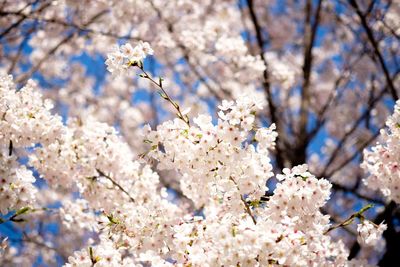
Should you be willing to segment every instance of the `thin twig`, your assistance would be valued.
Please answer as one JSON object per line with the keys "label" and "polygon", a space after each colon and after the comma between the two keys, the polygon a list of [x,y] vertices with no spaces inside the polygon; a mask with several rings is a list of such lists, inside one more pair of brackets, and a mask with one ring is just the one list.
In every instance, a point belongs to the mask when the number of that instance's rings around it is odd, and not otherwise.
{"label": "thin twig", "polygon": [[[249,205],[244,198],[242,194],[240,194],[240,196],[241,200],[244,205],[246,213],[250,216],[254,224],[257,224],[256,220],[253,214],[252,213],[251,209]],[[238,185],[235,180],[231,177],[228,178],[236,185],[236,186],[239,192],[239,188]]]}
{"label": "thin twig", "polygon": [[336,225],[332,226],[323,233],[326,234],[333,230],[337,229],[338,228],[346,226],[350,224],[355,220],[353,219],[359,218],[363,218],[363,213],[373,207],[373,206],[374,205],[370,204],[364,207],[359,211],[351,215],[349,218],[342,222]]}
{"label": "thin twig", "polygon": [[95,170],[99,173],[99,174],[107,179],[112,182],[113,185],[115,186],[128,196],[131,202],[135,203],[135,201],[133,197],[118,183],[108,175],[105,174],[105,173],[98,169]]}
{"label": "thin twig", "polygon": [[144,73],[140,76],[147,79],[148,79],[160,89],[162,93],[160,94],[162,98],[166,100],[174,107],[177,112],[177,114],[178,118],[185,122],[188,127],[190,127],[190,124],[188,116],[183,114],[182,113],[179,105],[174,101],[172,99],[163,87],[162,80],[162,78],[159,79],[159,82],[155,81],[144,69],[142,63],[141,63],[134,65],[136,66]]}

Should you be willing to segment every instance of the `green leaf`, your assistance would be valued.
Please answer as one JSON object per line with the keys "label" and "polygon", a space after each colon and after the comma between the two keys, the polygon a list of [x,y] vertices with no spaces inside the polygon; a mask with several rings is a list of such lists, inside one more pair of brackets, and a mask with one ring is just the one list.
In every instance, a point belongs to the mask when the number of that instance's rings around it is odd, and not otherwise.
{"label": "green leaf", "polygon": [[119,222],[115,217],[114,219],[113,215],[106,215],[108,219],[111,224],[119,224]]}
{"label": "green leaf", "polygon": [[304,176],[296,174],[293,176],[297,178],[299,177],[302,178],[303,181],[306,181],[308,178],[308,176]]}
{"label": "green leaf", "polygon": [[151,148],[151,150],[156,150],[158,147],[158,145],[153,145]]}
{"label": "green leaf", "polygon": [[260,205],[260,201],[258,200],[254,200],[250,202],[249,205],[253,207],[259,207]]}
{"label": "green leaf", "polygon": [[187,138],[188,138],[189,135],[188,130],[189,129],[186,129],[182,131],[181,134],[182,135]]}
{"label": "green leaf", "polygon": [[231,230],[231,233],[233,237],[235,237],[237,233],[237,229],[234,225]]}

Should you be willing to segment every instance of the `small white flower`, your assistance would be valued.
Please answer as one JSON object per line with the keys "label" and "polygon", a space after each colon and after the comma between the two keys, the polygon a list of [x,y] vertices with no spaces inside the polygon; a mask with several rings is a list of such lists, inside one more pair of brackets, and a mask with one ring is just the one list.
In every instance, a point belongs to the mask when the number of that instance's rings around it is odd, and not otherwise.
{"label": "small white flower", "polygon": [[387,225],[382,223],[380,225],[376,225],[371,222],[365,219],[362,223],[357,226],[358,235],[357,239],[360,244],[367,246],[375,246],[382,237],[382,233],[387,229]]}
{"label": "small white flower", "polygon": [[124,57],[129,58],[133,57],[134,53],[134,49],[131,45],[131,44],[128,43],[123,45],[120,48],[120,49]]}
{"label": "small white flower", "polygon": [[138,45],[143,51],[146,55],[153,55],[154,52],[149,43],[147,42],[140,41]]}

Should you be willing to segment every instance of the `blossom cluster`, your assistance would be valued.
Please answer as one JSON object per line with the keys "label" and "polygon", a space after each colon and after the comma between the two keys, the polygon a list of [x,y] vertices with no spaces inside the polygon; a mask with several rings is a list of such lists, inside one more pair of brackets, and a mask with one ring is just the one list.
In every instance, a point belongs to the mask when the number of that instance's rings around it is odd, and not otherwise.
{"label": "blossom cluster", "polygon": [[[113,239],[114,243],[106,241],[116,247],[123,246],[129,248],[129,252],[135,255],[132,260],[137,261],[138,255],[151,250],[155,253],[167,250],[169,232],[173,225],[180,216],[180,208],[167,200],[165,190],[160,192],[158,175],[151,170],[149,166],[143,166],[134,160],[134,154],[118,134],[114,128],[89,118],[77,118],[69,120],[67,125],[62,125],[60,117],[48,113],[49,121],[54,120],[54,124],[59,126],[58,132],[53,132],[52,139],[40,139],[46,137],[45,132],[34,140],[41,145],[32,149],[28,155],[29,165],[35,168],[52,189],[73,193],[76,189],[82,198],[73,200],[65,198],[60,209],[59,214],[63,227],[84,233],[85,229],[92,232],[97,232],[102,238]],[[25,166],[19,167],[16,155],[8,156],[8,147],[6,152],[1,157],[2,165],[1,173],[2,177],[1,198],[1,209],[2,213],[22,207],[32,203],[34,199],[31,195],[38,190],[31,184],[35,181],[31,171],[27,170]],[[107,256],[98,264],[108,266]],[[17,125],[18,121],[8,123],[11,129]],[[31,111],[42,112],[38,108]],[[36,117],[37,113],[32,113],[32,118]],[[22,139],[27,136],[22,135]]]}
{"label": "blossom cluster", "polygon": [[[128,251],[134,255],[132,262],[148,262],[156,266],[182,265],[197,266],[254,266],[277,265],[313,266],[368,266],[364,262],[356,260],[347,262],[348,252],[342,242],[333,241],[326,231],[330,228],[329,215],[323,215],[319,210],[329,198],[331,185],[326,179],[318,179],[309,172],[307,164],[283,170],[283,174],[276,176],[279,181],[273,195],[266,201],[261,199],[267,190],[266,183],[273,175],[268,150],[273,150],[276,137],[274,124],[269,128],[256,128],[255,114],[264,106],[255,96],[244,95],[235,101],[223,101],[219,107],[218,120],[215,125],[211,116],[201,115],[193,118],[193,125],[178,118],[161,124],[154,131],[147,125],[142,133],[149,146],[146,156],[158,160],[158,169],[175,170],[180,177],[180,191],[204,212],[204,217],[188,214],[178,219],[174,215],[182,213],[155,194],[142,200],[117,206],[112,210],[107,208],[105,222],[109,237],[117,243],[111,244],[103,237],[97,246],[77,253],[68,260],[73,267],[86,264],[123,266],[128,257],[121,261],[121,254]],[[370,231],[372,240],[378,237]],[[147,189],[154,188],[147,184]],[[361,231],[365,237],[365,231]],[[108,250],[104,251],[104,245]]]}
{"label": "blossom cluster", "polygon": [[[267,183],[274,177],[270,154],[274,149],[277,136],[275,123],[263,128],[256,115],[265,107],[265,100],[256,94],[243,94],[231,101],[223,100],[215,118],[204,114],[185,120],[181,117],[164,122],[153,129],[148,125],[143,128],[143,137],[148,149],[143,155],[149,160],[157,162],[158,171],[168,170],[177,178],[181,195],[193,204],[194,208],[170,201],[168,191],[160,182],[160,176],[148,165],[137,161],[136,154],[116,129],[91,117],[76,116],[68,119],[65,126],[59,116],[50,114],[51,102],[44,101],[31,82],[19,91],[15,90],[11,77],[2,77],[0,81],[1,147],[0,166],[0,212],[5,213],[34,203],[35,179],[31,171],[18,163],[18,155],[12,151],[30,147],[27,164],[35,169],[52,190],[78,196],[63,198],[58,214],[64,229],[76,229],[78,233],[92,232],[95,238],[87,240],[81,248],[68,258],[67,266],[138,266],[150,264],[157,266],[366,266],[365,262],[357,260],[348,261],[348,251],[343,242],[332,239],[329,233],[331,218],[320,211],[330,197],[331,182],[310,174],[307,164],[284,169],[276,177],[277,184],[271,195]],[[149,44],[141,42],[134,48],[127,43],[109,55],[106,63],[110,72],[121,73],[133,65],[143,66],[141,60],[153,52]],[[376,226],[365,220],[358,226],[359,242],[368,246],[376,245],[387,226]],[[396,113],[388,122],[392,135],[398,135],[398,122]],[[175,107],[179,105],[168,98]]]}
{"label": "blossom cluster", "polygon": [[21,166],[17,161],[17,157],[13,155],[8,157],[8,151],[3,151],[0,152],[0,214],[7,214],[9,211],[18,210],[24,207],[31,206],[35,201],[35,197],[37,190],[33,184],[36,180],[31,171],[24,166]]}
{"label": "blossom cluster", "polygon": [[15,154],[20,150],[25,148],[29,148],[37,144],[49,144],[55,140],[57,135],[61,134],[63,127],[59,116],[53,116],[50,112],[52,105],[49,100],[43,100],[40,92],[36,89],[36,85],[33,81],[29,81],[26,86],[17,91],[11,75],[5,76],[0,76],[0,184],[0,213],[5,214],[10,211],[17,210],[26,206],[31,206],[34,202],[37,190],[33,184],[36,180],[31,171],[18,162],[18,158]]}
{"label": "blossom cluster", "polygon": [[0,146],[8,146],[11,141],[14,148],[25,147],[29,147],[38,143],[47,144],[52,143],[57,136],[61,134],[62,128],[61,117],[51,115],[50,111],[53,106],[50,100],[43,100],[41,94],[36,88],[36,84],[31,80],[21,89],[17,91],[11,76],[0,76]]}
{"label": "blossom cluster", "polygon": [[387,199],[395,201],[396,203],[400,203],[400,101],[398,101],[395,106],[393,115],[389,117],[386,123],[387,129],[381,129],[381,140],[370,150],[364,150],[364,161],[361,166],[370,174],[364,181],[365,185],[372,190],[379,190]]}
{"label": "blossom cluster", "polygon": [[[237,209],[242,210],[240,195],[251,200],[259,199],[267,189],[266,182],[273,175],[272,168],[268,154],[268,149],[273,149],[273,144],[276,134],[271,130],[276,126],[272,125],[270,129],[255,130],[255,113],[262,108],[263,102],[253,96],[243,96],[235,101],[223,101],[219,108],[220,109],[218,122],[214,126],[211,116],[203,114],[193,118],[194,125],[188,126],[182,120],[176,119],[172,121],[168,121],[158,126],[156,130],[151,130],[149,126],[145,127],[143,132],[146,142],[150,144],[148,155],[159,161],[159,169],[177,170],[183,176],[180,180],[182,192],[192,200],[198,208],[209,202],[210,192],[215,201],[229,200],[231,205],[238,205]],[[250,142],[252,133],[260,140],[260,149]],[[205,188],[199,191],[198,188]]]}
{"label": "blossom cluster", "polygon": [[[350,257],[365,258],[371,263],[397,256],[390,234],[397,230],[396,212],[388,212],[400,198],[398,170],[399,157],[397,109],[388,130],[383,131],[379,144],[365,153],[364,170],[369,173],[364,185],[360,183],[365,174],[360,167],[361,153],[374,139],[390,112],[391,100],[399,96],[398,62],[400,25],[400,3],[393,1],[310,1],[160,0],[42,1],[12,0],[0,5],[0,153],[0,266],[58,265],[69,261],[71,266],[274,266],[278,265],[295,266],[365,266],[366,262],[346,260],[349,248],[358,241],[362,249],[351,249]],[[372,200],[378,204],[365,217],[354,209]],[[380,223],[378,212],[383,214],[389,231],[381,238],[386,225]],[[14,227],[8,241],[2,241],[8,227]],[[37,80],[46,90],[39,91],[30,78]],[[1,73],[12,73],[14,81]],[[376,193],[382,193],[388,201],[383,201]],[[150,74],[163,77],[151,79]],[[106,66],[101,62],[105,54]]]}
{"label": "blossom cluster", "polygon": [[[330,185],[326,180],[319,180],[309,173],[305,165],[291,170],[290,174],[281,176],[282,182],[276,192],[265,205],[253,206],[257,222],[252,221],[244,212],[237,212],[229,209],[222,213],[216,214],[210,214],[205,217],[187,215],[178,219],[173,220],[168,224],[160,224],[159,219],[160,214],[147,217],[150,209],[140,210],[140,214],[134,213],[138,207],[133,207],[133,214],[126,211],[127,206],[115,211],[116,216],[107,216],[109,233],[101,236],[99,244],[81,250],[70,257],[67,266],[134,266],[134,264],[149,263],[153,266],[232,266],[236,265],[247,266],[277,266],[281,265],[296,266],[369,266],[365,262],[358,260],[347,261],[348,252],[342,242],[333,241],[325,232],[329,227],[329,216],[321,214],[318,209],[323,206],[329,195]],[[147,224],[138,232],[138,227],[143,219],[148,217]],[[158,241],[154,235],[157,231],[160,236]],[[292,203],[284,206],[286,200]],[[297,209],[292,209],[293,205],[298,205]],[[277,216],[273,216],[277,210]]]}
{"label": "blossom cluster", "polygon": [[115,46],[112,52],[107,55],[107,59],[105,63],[107,66],[107,70],[116,75],[123,73],[132,64],[138,63],[144,60],[147,55],[153,55],[153,50],[147,42],[141,42],[133,48],[131,44],[127,43],[123,45],[119,46]]}
{"label": "blossom cluster", "polygon": [[184,263],[195,266],[233,266],[238,264],[245,266],[276,266],[280,265],[293,266],[343,266],[347,264],[347,252],[343,243],[332,241],[330,237],[324,233],[329,226],[329,216],[323,215],[317,210],[325,204],[329,196],[330,186],[329,182],[323,179],[319,180],[309,173],[305,165],[295,168],[290,172],[294,175],[286,174],[279,177],[284,180],[276,189],[273,196],[264,204],[259,203],[252,208],[257,221],[253,222],[244,212],[237,212],[225,208],[223,213],[210,215],[204,219],[195,217],[190,221],[175,227],[177,240],[175,241],[178,255],[174,258],[179,259]]}

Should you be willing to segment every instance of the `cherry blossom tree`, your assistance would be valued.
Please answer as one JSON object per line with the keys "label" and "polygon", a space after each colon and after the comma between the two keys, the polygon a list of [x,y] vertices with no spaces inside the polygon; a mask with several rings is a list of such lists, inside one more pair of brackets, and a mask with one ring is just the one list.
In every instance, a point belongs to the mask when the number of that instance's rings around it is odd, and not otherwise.
{"label": "cherry blossom tree", "polygon": [[301,1],[223,0],[97,0],[87,1],[65,0],[1,0],[0,6],[0,266],[389,266],[399,258],[397,251],[400,244],[400,127],[399,76],[400,2],[393,0],[305,0]]}

